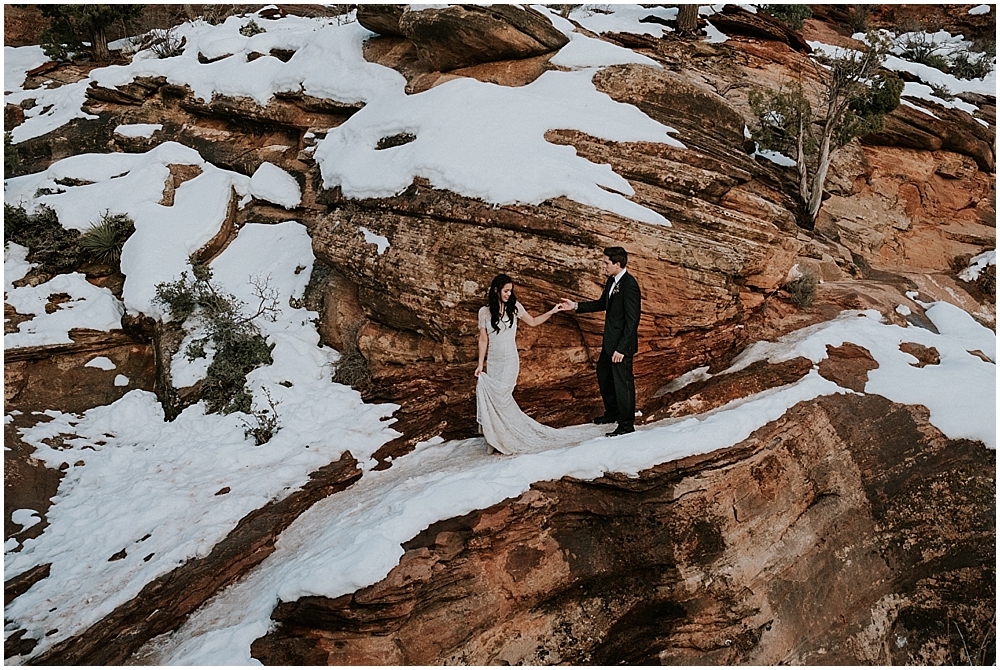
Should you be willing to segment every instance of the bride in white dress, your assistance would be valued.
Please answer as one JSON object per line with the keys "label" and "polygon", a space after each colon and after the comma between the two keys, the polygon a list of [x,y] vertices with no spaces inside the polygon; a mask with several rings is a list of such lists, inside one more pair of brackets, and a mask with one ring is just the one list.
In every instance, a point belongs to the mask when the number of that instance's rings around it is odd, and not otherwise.
{"label": "bride in white dress", "polygon": [[479,335],[479,359],[475,374],[477,378],[477,421],[489,447],[489,453],[512,454],[551,445],[558,439],[559,431],[534,421],[519,408],[512,396],[519,372],[519,357],[515,341],[518,319],[534,327],[548,320],[550,316],[563,309],[560,303],[545,313],[534,318],[516,299],[511,278],[503,273],[493,279],[488,294],[488,305],[481,308],[478,315]]}

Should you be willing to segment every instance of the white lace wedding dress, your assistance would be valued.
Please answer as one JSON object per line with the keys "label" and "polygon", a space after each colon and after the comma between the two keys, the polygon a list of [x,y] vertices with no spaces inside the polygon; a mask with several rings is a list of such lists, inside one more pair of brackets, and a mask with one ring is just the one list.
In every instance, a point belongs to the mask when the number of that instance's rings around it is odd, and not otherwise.
{"label": "white lace wedding dress", "polygon": [[505,319],[501,319],[499,333],[495,332],[490,321],[489,307],[483,306],[479,312],[479,328],[486,328],[489,338],[485,371],[479,375],[477,385],[477,420],[487,443],[503,454],[514,454],[554,446],[564,441],[561,431],[536,422],[522,411],[512,397],[519,372],[519,357],[515,340],[518,320],[526,314],[523,305],[516,303],[517,317],[512,325]]}

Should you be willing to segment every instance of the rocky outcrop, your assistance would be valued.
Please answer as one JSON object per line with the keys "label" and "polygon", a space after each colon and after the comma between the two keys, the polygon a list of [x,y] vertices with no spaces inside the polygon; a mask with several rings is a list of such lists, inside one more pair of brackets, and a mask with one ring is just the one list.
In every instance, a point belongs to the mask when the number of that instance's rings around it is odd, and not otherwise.
{"label": "rocky outcrop", "polygon": [[994,597],[981,589],[995,580],[995,455],[977,443],[948,440],[927,423],[924,410],[896,405],[878,396],[829,396],[798,406],[735,447],[658,466],[633,479],[611,475],[589,483],[570,479],[534,484],[529,492],[488,509],[434,524],[408,543],[399,565],[381,582],[337,599],[310,597],[280,604],[272,615],[278,628],[253,644],[253,656],[267,664],[667,664],[964,664],[963,636],[981,663],[996,655],[991,626]]}
{"label": "rocky outcrop", "polygon": [[358,21],[365,27],[381,35],[405,37],[415,46],[421,60],[433,70],[447,71],[489,62],[528,58],[554,52],[569,42],[569,38],[555,28],[549,19],[533,8],[516,5],[455,5],[444,8],[422,8],[412,9],[407,5],[362,6],[358,10]]}
{"label": "rocky outcrop", "polygon": [[[112,403],[131,390],[136,389],[152,390],[155,373],[153,356],[149,346],[138,342],[121,331],[104,332],[75,329],[69,333],[73,344],[18,348],[5,352],[4,371],[5,382],[4,386],[6,411],[13,409],[24,411],[51,409],[66,412],[79,413],[91,408]],[[107,358],[116,366],[108,370],[86,366],[87,362],[99,356]],[[128,384],[120,386],[112,384],[118,374],[128,378]]]}
{"label": "rocky outcrop", "polygon": [[[362,475],[355,460],[347,450],[341,459],[315,472],[305,486],[281,500],[271,502],[245,516],[232,531],[203,558],[195,558],[147,584],[135,598],[120,606],[88,629],[56,645],[29,661],[34,665],[122,664],[144,643],[155,636],[173,630],[210,597],[244,575],[273,552],[275,539],[299,515],[317,501],[347,488]],[[229,491],[223,488],[215,495],[226,495]]]}
{"label": "rocky outcrop", "polygon": [[811,53],[812,49],[799,33],[778,20],[763,12],[752,13],[737,5],[727,4],[718,12],[712,15],[711,23],[724,33],[738,35],[743,35],[766,40],[777,41],[785,43],[795,50],[806,54]]}

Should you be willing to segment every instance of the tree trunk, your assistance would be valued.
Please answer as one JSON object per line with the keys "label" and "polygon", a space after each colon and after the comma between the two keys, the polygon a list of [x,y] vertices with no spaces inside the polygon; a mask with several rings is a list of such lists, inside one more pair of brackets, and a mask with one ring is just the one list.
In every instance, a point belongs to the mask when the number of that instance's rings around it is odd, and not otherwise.
{"label": "tree trunk", "polygon": [[677,33],[681,35],[693,35],[697,33],[698,27],[697,23],[699,6],[695,4],[683,4],[678,6],[677,25]]}
{"label": "tree trunk", "polygon": [[92,57],[95,62],[103,63],[111,61],[110,49],[109,51],[106,31],[104,27],[91,29],[91,43]]}

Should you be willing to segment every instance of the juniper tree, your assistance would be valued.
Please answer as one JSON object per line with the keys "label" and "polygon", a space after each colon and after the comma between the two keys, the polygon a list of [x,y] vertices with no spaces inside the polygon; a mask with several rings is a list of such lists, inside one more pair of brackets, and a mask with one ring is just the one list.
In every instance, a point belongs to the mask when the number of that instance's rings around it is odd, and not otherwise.
{"label": "juniper tree", "polygon": [[145,5],[111,4],[56,4],[52,5],[38,5],[43,16],[50,19],[50,24],[40,35],[40,42],[46,56],[55,60],[66,60],[71,52],[84,50],[83,41],[89,41],[92,57],[95,62],[106,62],[110,60],[110,51],[108,47],[107,28],[117,21],[130,21],[141,15]]}
{"label": "juniper tree", "polygon": [[784,85],[777,91],[754,89],[748,97],[756,118],[752,137],[761,149],[779,152],[789,156],[795,161],[797,173],[797,195],[800,202],[799,225],[810,230],[814,225],[822,203],[823,190],[832,156],[856,137],[881,131],[885,116],[899,105],[903,84],[895,74],[881,69],[890,45],[887,39],[870,34],[863,50],[848,50],[842,55],[815,65],[818,83],[813,86],[811,100],[801,81]]}

